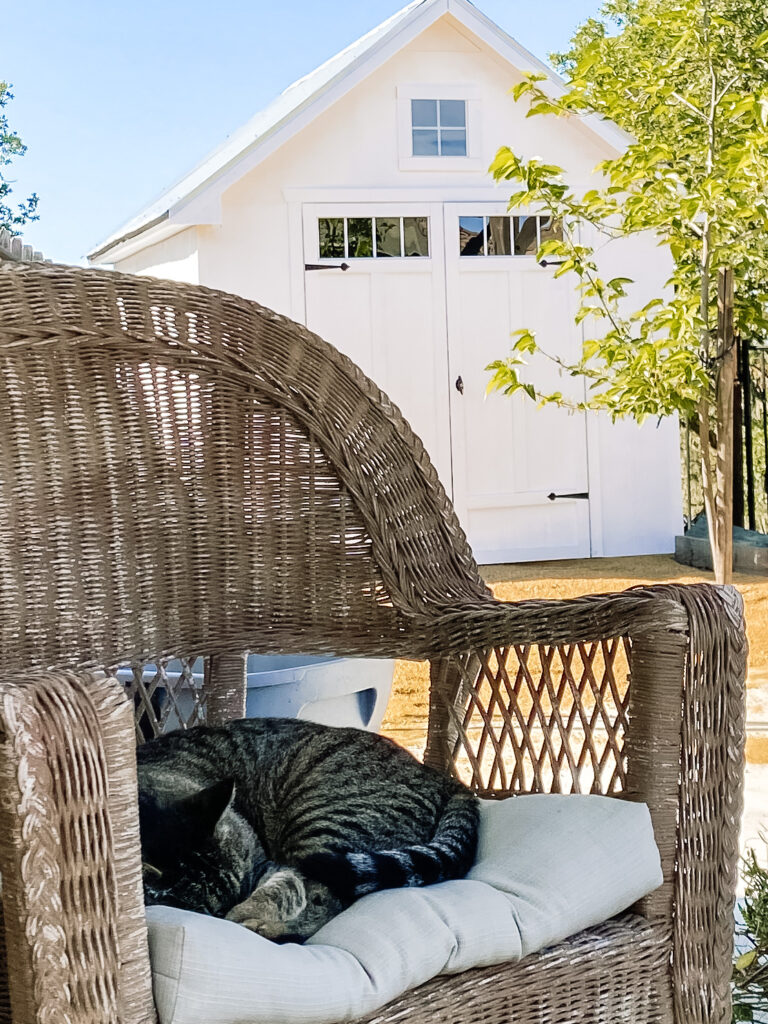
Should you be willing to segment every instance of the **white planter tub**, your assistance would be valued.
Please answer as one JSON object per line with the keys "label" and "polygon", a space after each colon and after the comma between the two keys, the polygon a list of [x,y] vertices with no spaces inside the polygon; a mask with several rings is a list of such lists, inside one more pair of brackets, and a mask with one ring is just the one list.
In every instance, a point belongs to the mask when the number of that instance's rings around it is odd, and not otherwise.
{"label": "white planter tub", "polygon": [[[249,655],[247,663],[247,686],[246,717],[287,717],[304,719],[337,726],[351,726],[377,732],[380,727],[391,690],[394,667],[394,660],[298,656]],[[203,683],[203,662],[200,658],[194,663],[192,678],[188,686],[201,687]],[[175,698],[183,714],[187,704],[192,708],[192,696],[182,690]],[[157,673],[154,665],[146,665],[142,676],[149,683]],[[182,668],[178,662],[172,661],[167,664],[168,675],[175,676]],[[167,728],[178,728],[178,719],[173,712],[169,717]],[[128,682],[132,674],[130,669],[118,672],[118,678]],[[156,693],[162,703],[163,695],[159,689]]]}

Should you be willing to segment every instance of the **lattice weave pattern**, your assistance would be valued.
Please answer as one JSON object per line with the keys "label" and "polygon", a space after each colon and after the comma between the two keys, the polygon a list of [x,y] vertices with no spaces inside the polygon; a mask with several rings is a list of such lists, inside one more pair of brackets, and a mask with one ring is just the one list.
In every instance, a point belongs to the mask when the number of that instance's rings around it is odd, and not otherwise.
{"label": "lattice weave pattern", "polygon": [[621,637],[588,644],[552,645],[516,645],[489,649],[473,662],[474,672],[463,672],[462,681],[466,707],[462,716],[454,706],[450,707],[457,734],[452,756],[461,777],[484,795],[538,792],[556,792],[617,794],[624,789],[625,775],[623,744],[627,723],[628,687],[628,641]]}
{"label": "lattice weave pattern", "polygon": [[155,661],[140,661],[128,666],[114,666],[108,671],[124,684],[128,700],[133,703],[137,743],[141,743],[172,729],[193,727],[206,721],[207,690],[204,683],[205,675],[201,672],[203,659],[189,657],[174,659],[162,658]]}

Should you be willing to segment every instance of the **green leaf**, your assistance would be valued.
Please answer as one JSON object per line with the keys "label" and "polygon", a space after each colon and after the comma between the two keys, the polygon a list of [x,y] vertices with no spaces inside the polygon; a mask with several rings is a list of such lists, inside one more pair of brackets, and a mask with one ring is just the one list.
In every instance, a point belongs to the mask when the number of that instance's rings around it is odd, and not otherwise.
{"label": "green leaf", "polygon": [[535,337],[528,329],[524,329],[513,332],[512,337],[518,336],[516,341],[513,346],[513,351],[517,352],[532,353],[536,352],[536,342]]}
{"label": "green leaf", "polygon": [[745,971],[754,963],[757,958],[758,954],[757,950],[753,949],[744,953],[738,957],[734,963],[735,969],[741,972]]}
{"label": "green leaf", "polygon": [[615,288],[623,286],[625,284],[634,284],[634,279],[626,277],[616,277],[611,279],[607,283],[608,288]]}
{"label": "green leaf", "polygon": [[593,339],[583,341],[582,351],[584,360],[591,360],[597,353],[599,351],[600,345],[598,341]]}

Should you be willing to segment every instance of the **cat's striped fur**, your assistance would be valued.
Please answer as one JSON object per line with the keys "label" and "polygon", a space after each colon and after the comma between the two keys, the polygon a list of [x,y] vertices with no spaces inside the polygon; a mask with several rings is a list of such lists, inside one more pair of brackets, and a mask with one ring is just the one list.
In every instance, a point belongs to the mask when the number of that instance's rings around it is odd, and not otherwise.
{"label": "cat's striped fur", "polygon": [[140,813],[147,903],[165,902],[237,920],[273,939],[304,939],[338,911],[362,895],[389,887],[422,885],[463,876],[474,861],[478,813],[476,798],[455,779],[425,766],[389,739],[354,729],[340,729],[289,719],[253,719],[166,735],[139,748]]}

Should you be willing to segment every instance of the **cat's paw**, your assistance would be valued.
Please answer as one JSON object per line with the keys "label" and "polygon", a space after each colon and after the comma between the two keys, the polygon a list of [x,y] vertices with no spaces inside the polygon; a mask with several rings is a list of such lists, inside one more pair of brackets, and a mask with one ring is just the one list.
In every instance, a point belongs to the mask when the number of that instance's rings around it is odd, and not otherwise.
{"label": "cat's paw", "polygon": [[268,870],[261,878],[255,890],[243,901],[232,908],[227,915],[227,919],[240,923],[254,920],[266,923],[282,921],[295,917],[302,912],[307,902],[305,886],[303,877],[293,869],[275,867]]}
{"label": "cat's paw", "polygon": [[305,878],[294,868],[274,868],[265,874],[252,894],[229,912],[227,918],[275,942],[303,942],[342,910],[341,904],[323,884]]}

